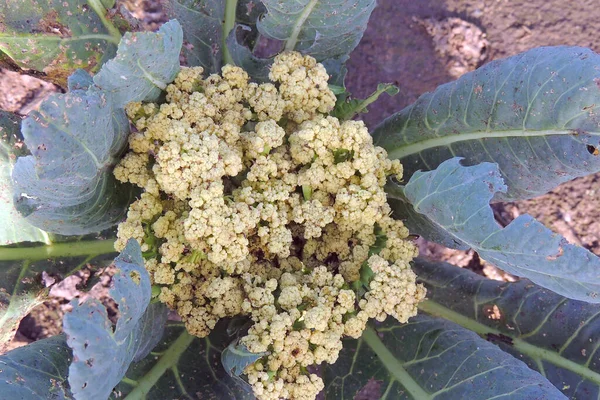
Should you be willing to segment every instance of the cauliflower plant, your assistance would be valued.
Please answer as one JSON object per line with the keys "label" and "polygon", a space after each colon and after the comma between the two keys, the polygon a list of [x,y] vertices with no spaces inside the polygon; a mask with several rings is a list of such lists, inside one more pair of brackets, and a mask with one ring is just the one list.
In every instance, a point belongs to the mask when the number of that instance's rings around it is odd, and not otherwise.
{"label": "cauliflower plant", "polygon": [[313,399],[324,386],[320,377],[307,371],[309,366],[336,362],[344,336],[359,338],[370,318],[382,321],[389,315],[404,323],[417,312],[417,305],[426,292],[416,281],[408,262],[418,253],[401,221],[392,220],[383,187],[389,175],[401,176],[402,168],[398,161],[390,161],[384,149],[374,146],[370,135],[362,121],[341,121],[328,115],[337,100],[327,85],[328,75],[324,67],[309,56],[290,51],[275,58],[270,75],[271,83],[253,84],[244,70],[227,64],[220,74],[203,79],[201,67],[184,68],[166,91],[165,104],[129,104],[126,111],[138,130],[129,138],[130,150],[113,172],[119,180],[140,186],[145,192],[130,207],[126,221],[120,224],[116,249],[121,250],[129,238],[137,238],[146,254],[146,265],[154,284],[161,287],[159,299],[178,312],[190,333],[202,338],[210,333],[219,319],[243,315],[254,322],[241,342],[250,352],[267,354],[245,369],[246,378],[258,399]]}

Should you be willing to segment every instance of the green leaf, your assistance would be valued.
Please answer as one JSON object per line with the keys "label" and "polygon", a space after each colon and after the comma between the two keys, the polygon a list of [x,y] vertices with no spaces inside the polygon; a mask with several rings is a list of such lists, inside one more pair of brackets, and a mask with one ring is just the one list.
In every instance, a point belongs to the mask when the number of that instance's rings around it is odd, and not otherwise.
{"label": "green leaf", "polygon": [[15,247],[0,247],[0,313],[0,352],[4,351],[18,329],[21,319],[27,315],[32,309],[41,304],[47,299],[48,290],[42,280],[43,272],[57,281],[87,266],[102,267],[109,265],[114,255],[113,240],[94,240],[72,241],[58,243],[40,244],[22,243]]}
{"label": "green leaf", "polygon": [[221,363],[221,354],[231,341],[231,337],[227,332],[227,321],[220,321],[208,337],[200,339],[188,334],[182,324],[171,324],[167,326],[163,339],[149,356],[137,363],[131,365],[124,380],[116,387],[110,399],[120,399],[127,396],[132,399],[161,400],[174,398],[179,399],[228,399],[235,400],[254,399],[252,395],[227,374]]}
{"label": "green leaf", "polygon": [[43,231],[35,227],[25,220],[17,211],[14,206],[12,196],[12,185],[11,174],[14,163],[18,155],[23,155],[25,151],[20,130],[20,124],[21,120],[17,115],[0,110],[0,220],[3,221],[0,227],[0,246],[7,245],[19,242],[48,242],[48,235]]}
{"label": "green leaf", "polygon": [[334,151],[334,163],[337,164],[351,160],[354,156],[354,151],[352,150],[343,149],[339,149]]}
{"label": "green leaf", "polygon": [[18,399],[37,400],[52,399],[59,400],[73,399],[67,380],[68,367],[71,360],[71,350],[67,345],[63,335],[53,337],[41,340],[13,350],[0,356],[0,398],[5,399]]}
{"label": "green leaf", "polygon": [[67,82],[69,91],[81,90],[86,91],[94,85],[93,79],[90,74],[86,71],[81,69],[76,69],[68,78]]}
{"label": "green leaf", "polygon": [[189,66],[201,66],[209,73],[219,72],[222,64],[222,26],[225,8],[225,1],[219,0],[208,0],[204,1],[194,0],[169,0],[165,3],[169,17],[176,18],[183,28],[183,39],[186,44],[183,48],[183,53]]}
{"label": "green leaf", "polygon": [[162,303],[151,303],[148,307],[140,320],[140,334],[137,339],[138,341],[136,352],[133,359],[133,362],[137,362],[146,357],[162,339],[167,321],[169,309]]}
{"label": "green leaf", "polygon": [[489,202],[496,192],[507,190],[497,165],[489,163],[468,167],[461,166],[459,158],[453,158],[442,163],[435,171],[415,172],[403,191],[409,203],[393,203],[394,210],[406,209],[411,207],[428,220],[427,224],[418,225],[418,220],[407,221],[407,226],[415,233],[431,238],[444,235],[446,243],[455,242],[459,248],[473,248],[480,257],[509,273],[530,279],[535,283],[569,298],[600,304],[600,258],[583,248],[569,244],[563,237],[554,233],[528,215],[521,215],[503,229],[496,223]]}
{"label": "green leaf", "polygon": [[76,299],[71,302],[73,310],[65,315],[63,321],[63,329],[67,336],[67,342],[73,350],[73,361],[69,368],[69,384],[76,399],[107,399],[112,390],[122,379],[130,364],[141,348],[147,349],[148,345],[142,339],[149,339],[156,343],[154,338],[144,333],[143,329],[153,325],[144,321],[145,318],[151,318],[155,315],[145,315],[151,296],[151,287],[149,275],[145,269],[139,244],[131,238],[122,253],[114,260],[117,271],[113,276],[110,295],[118,304],[119,318],[114,329],[104,306],[98,299],[90,298],[81,303]]}
{"label": "green leaf", "polygon": [[105,64],[100,71],[94,78],[94,82],[103,90],[110,93],[116,107],[123,107],[131,101],[153,101],[157,99],[168,84],[172,82],[180,69],[179,56],[181,50],[183,35],[181,26],[175,19],[163,24],[157,33],[149,32],[126,33],[119,44],[116,57]]}
{"label": "green leaf", "polygon": [[251,392],[251,387],[240,377],[243,373],[244,369],[249,365],[252,364],[264,356],[268,355],[268,352],[258,353],[251,353],[244,344],[239,344],[237,340],[234,340],[221,352],[221,363],[228,375],[243,385],[247,385]]}
{"label": "green leaf", "polygon": [[372,103],[378,99],[381,94],[386,93],[390,96],[394,96],[399,93],[399,88],[392,84],[386,83],[378,84],[377,90],[365,99],[348,99],[348,92],[343,92],[339,95],[334,109],[331,114],[335,117],[341,120],[348,120],[361,113],[367,113],[368,111],[367,107]]}
{"label": "green leaf", "polygon": [[[268,38],[285,42],[285,50],[296,50],[314,57],[324,64],[331,77],[330,83],[342,87],[346,71],[344,64],[349,54],[356,46],[361,39],[372,11],[376,4],[375,0],[345,0],[334,3],[317,0],[303,0],[292,2],[283,2],[276,0],[262,1],[266,14],[255,20],[258,32]],[[254,37],[255,29],[240,18],[242,24],[236,25],[227,38],[227,47],[235,64],[245,69],[255,81],[262,82],[267,81],[272,58],[260,58],[253,53],[252,47],[238,41],[239,32],[244,32],[247,36]],[[238,4],[238,17],[242,14]]]}
{"label": "green leaf", "polygon": [[318,61],[348,55],[358,44],[366,28],[370,16],[376,4],[376,0],[344,0],[340,1],[304,0],[293,1],[269,0],[262,0],[267,10],[267,14],[256,23],[259,32],[269,38],[286,42],[285,50],[296,50],[315,57]]}
{"label": "green leaf", "polygon": [[329,82],[330,88],[334,93],[336,95],[346,94],[346,90],[344,81],[347,73],[347,69],[345,63],[350,56],[341,56],[341,57],[324,60],[322,62],[330,76]]}
{"label": "green leaf", "polygon": [[268,77],[271,65],[273,60],[270,58],[262,58],[255,56],[249,48],[239,43],[236,36],[236,32],[240,29],[249,33],[252,29],[244,25],[236,25],[227,38],[227,45],[234,64],[244,69],[255,82],[270,82]]}
{"label": "green leaf", "polygon": [[103,63],[114,56],[120,37],[119,31],[106,17],[108,3],[103,4],[98,0],[85,1],[81,0],[5,0],[0,5],[0,55],[3,53],[11,59],[13,63],[25,70],[33,70],[44,74],[46,78],[60,85],[64,86],[69,75],[77,68],[82,68],[95,73]]}
{"label": "green leaf", "polygon": [[325,398],[335,400],[354,399],[368,390],[372,399],[430,399],[451,400],[504,398],[529,400],[534,399],[567,399],[554,386],[538,373],[529,369],[526,365],[475,334],[449,321],[425,316],[417,316],[404,325],[390,320],[374,328],[368,327],[359,340],[344,340],[344,347],[336,363],[332,365],[323,364],[322,370],[325,383]]}
{"label": "green leaf", "polygon": [[597,398],[600,394],[600,354],[598,350],[598,334],[600,330],[600,306],[570,300],[524,280],[512,283],[486,279],[468,270],[444,263],[417,259],[414,268],[420,280],[427,286],[428,300],[419,305],[420,309],[431,314],[444,317],[480,335],[542,374],[570,399],[586,399]]}
{"label": "green leaf", "polygon": [[597,111],[600,106],[600,56],[589,49],[574,47],[542,47],[508,58],[492,62],[473,72],[464,75],[457,81],[440,86],[434,92],[423,95],[415,103],[389,118],[374,130],[374,142],[385,148],[391,158],[400,158],[404,166],[406,180],[418,169],[433,170],[445,160],[457,156],[464,157],[467,165],[474,165],[485,161],[498,163],[501,172],[509,188],[507,192],[497,194],[494,200],[512,200],[530,198],[547,192],[562,182],[600,171],[600,158],[595,150],[599,147],[600,119]]}
{"label": "green leaf", "polygon": [[[227,34],[227,41],[230,52],[234,46],[237,52],[236,64],[242,66],[237,61],[249,59],[250,52],[244,45],[254,46],[257,34],[255,27],[256,21],[264,11],[264,7],[259,0],[240,0],[235,2],[219,0],[167,0],[165,4],[167,13],[170,17],[175,18],[182,24],[184,34],[183,38],[184,42],[183,53],[189,66],[202,66],[207,73],[218,73],[223,65],[224,51],[223,52],[224,40],[223,33],[226,28],[225,19],[226,4],[236,4],[235,16],[232,21],[232,27],[238,22],[247,32],[246,39],[239,45],[234,34]],[[246,71],[251,72],[248,65],[244,65]]]}
{"label": "green leaf", "polygon": [[33,225],[46,231],[66,235],[77,235],[101,231],[115,224],[123,218],[132,196],[132,187],[118,183],[111,172],[125,146],[129,130],[129,123],[123,110],[115,108],[112,97],[92,87],[87,92],[76,90],[63,94],[53,94],[42,103],[38,112],[33,112],[22,122],[22,131],[26,144],[32,155],[18,158],[12,173],[16,208]]}

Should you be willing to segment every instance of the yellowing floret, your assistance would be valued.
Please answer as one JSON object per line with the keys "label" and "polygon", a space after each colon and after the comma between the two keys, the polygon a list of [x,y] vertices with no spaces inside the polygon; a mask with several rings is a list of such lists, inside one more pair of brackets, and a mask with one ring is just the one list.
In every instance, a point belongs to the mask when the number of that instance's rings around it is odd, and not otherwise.
{"label": "yellowing floret", "polygon": [[[311,57],[288,51],[275,57],[267,83],[255,84],[241,68],[228,65],[219,73],[204,78],[202,67],[182,68],[173,83],[167,86],[165,104],[130,103],[125,111],[138,130],[129,139],[130,150],[115,169],[115,178],[141,187],[145,192],[131,205],[126,220],[119,225],[116,247],[120,251],[130,237],[139,240],[147,257],[146,266],[154,284],[161,287],[159,299],[178,312],[190,334],[206,337],[221,318],[245,316],[253,322],[240,343],[262,357],[244,370],[246,378],[258,399],[314,399],[324,386],[320,377],[307,371],[307,366],[337,361],[344,337],[360,338],[369,319],[384,320],[389,314],[403,323],[416,313],[417,305],[426,295],[407,263],[416,255],[416,247],[407,239],[408,233],[401,221],[392,220],[383,187],[389,175],[402,175],[400,162],[388,160],[386,151],[374,145],[366,126],[360,121],[341,121],[328,115],[337,100],[327,85],[328,72]],[[362,283],[364,272],[372,272],[372,279]]]}

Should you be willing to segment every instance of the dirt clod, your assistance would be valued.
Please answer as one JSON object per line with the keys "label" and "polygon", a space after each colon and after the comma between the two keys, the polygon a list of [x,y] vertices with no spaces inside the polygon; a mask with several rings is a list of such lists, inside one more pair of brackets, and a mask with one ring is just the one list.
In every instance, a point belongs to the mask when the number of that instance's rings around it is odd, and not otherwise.
{"label": "dirt clod", "polygon": [[445,67],[448,72],[453,78],[457,78],[479,67],[487,59],[487,51],[489,47],[489,42],[486,38],[486,34],[476,25],[456,17],[452,17],[439,20],[432,18],[420,19],[414,16],[414,21],[423,26],[432,39],[436,53],[444,61]]}

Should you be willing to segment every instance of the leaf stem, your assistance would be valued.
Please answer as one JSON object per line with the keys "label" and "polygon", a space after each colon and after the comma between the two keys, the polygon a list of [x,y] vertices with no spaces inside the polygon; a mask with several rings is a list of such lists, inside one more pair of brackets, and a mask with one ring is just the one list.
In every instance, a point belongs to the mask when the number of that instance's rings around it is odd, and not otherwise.
{"label": "leaf stem", "polygon": [[231,55],[227,46],[227,38],[232,30],[234,29],[236,18],[236,13],[238,0],[226,0],[225,9],[224,19],[223,24],[222,45],[223,49],[223,60],[225,64],[234,64],[233,59]]}
{"label": "leaf stem", "polygon": [[[362,100],[356,104],[356,106],[349,110],[342,116],[341,120],[349,120],[360,113],[364,112],[368,106],[374,102],[384,93],[389,92],[390,88],[394,88],[394,86],[390,84],[380,84],[375,91],[368,97]],[[398,92],[394,91],[392,95],[392,96]]]}
{"label": "leaf stem", "polygon": [[5,261],[25,260],[33,261],[59,257],[70,257],[90,255],[97,255],[117,252],[114,250],[114,241],[109,238],[104,240],[93,240],[74,242],[56,243],[31,247],[0,247],[0,260]]}
{"label": "leaf stem", "polygon": [[138,384],[138,382],[132,379],[125,377],[122,378],[121,382],[131,386],[136,387]]}
{"label": "leaf stem", "polygon": [[388,179],[384,187],[384,189],[388,198],[390,198],[407,202],[407,200],[404,194],[404,186],[392,182]]}
{"label": "leaf stem", "polygon": [[387,369],[389,374],[401,384],[410,394],[414,399],[425,400],[430,399],[433,397],[428,393],[411,377],[402,364],[390,351],[384,344],[379,337],[376,331],[371,327],[367,327],[361,338],[367,343],[379,358],[382,363]]}
{"label": "leaf stem", "polygon": [[121,35],[119,31],[106,17],[106,9],[100,0],[87,0],[88,3],[97,15],[111,36],[116,42],[118,44],[121,39]]}
{"label": "leaf stem", "polygon": [[[73,42],[91,40],[99,40],[109,42],[118,45],[120,41],[120,38],[115,38],[114,36],[106,34],[87,34],[74,37],[44,37],[44,42],[58,42],[59,44]],[[0,34],[0,38],[10,38],[10,42],[27,42],[33,40],[39,39],[41,36],[34,34],[20,34],[17,38],[13,35],[4,34]],[[9,54],[10,48],[2,46],[0,48],[5,53]]]}
{"label": "leaf stem", "polygon": [[162,357],[157,362],[147,374],[137,381],[138,383],[134,390],[127,395],[124,400],[142,400],[146,399],[146,396],[167,370],[173,368],[179,360],[181,356],[195,338],[185,330],[182,333],[164,353]]}
{"label": "leaf stem", "polygon": [[298,41],[298,38],[304,24],[308,18],[312,11],[314,7],[318,2],[318,0],[311,0],[307,5],[298,19],[294,25],[293,29],[286,43],[285,48],[286,51],[290,51],[294,50],[296,45]]}
{"label": "leaf stem", "polygon": [[[511,346],[521,353],[529,356],[536,361],[543,360],[572,372],[595,383],[600,383],[600,373],[597,373],[586,367],[563,357],[555,351],[550,350],[530,344],[523,340],[509,335],[513,341]],[[444,318],[453,322],[482,336],[489,334],[505,334],[505,333],[493,328],[487,326],[431,300],[425,300],[419,304],[418,308],[422,311],[433,316]],[[539,372],[544,375],[544,371],[537,371]]]}
{"label": "leaf stem", "polygon": [[[493,138],[511,138],[515,137],[522,138],[536,137],[557,136],[565,136],[572,135],[573,131],[568,129],[560,130],[534,130],[513,129],[501,131],[485,131],[461,132],[457,134],[450,134],[442,136],[428,137],[425,132],[419,136],[419,139],[407,144],[391,143],[392,142],[382,144],[384,136],[378,136],[379,145],[387,149],[389,159],[401,159],[410,155],[417,154],[431,148],[443,146],[449,147],[455,143],[474,140],[481,140]],[[585,133],[591,136],[600,136],[600,132],[589,131]],[[389,131],[385,133],[390,137],[399,137],[400,133],[393,134]],[[375,133],[380,135],[379,127],[375,127]],[[396,146],[393,149],[390,145]]]}

